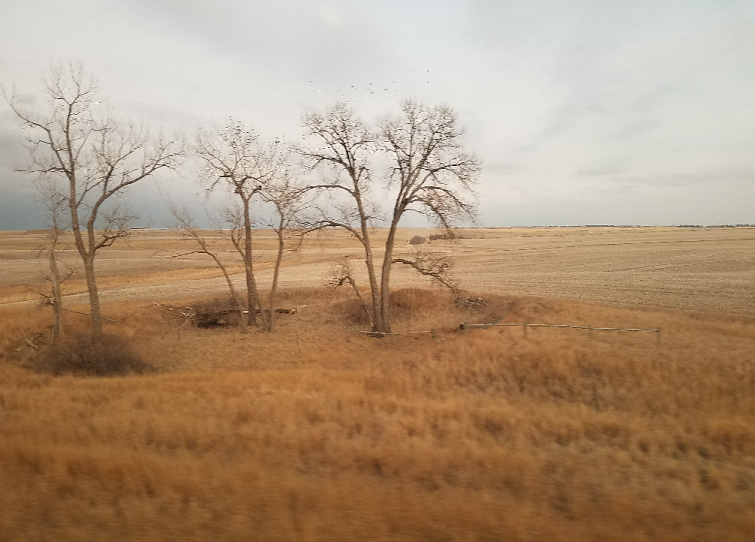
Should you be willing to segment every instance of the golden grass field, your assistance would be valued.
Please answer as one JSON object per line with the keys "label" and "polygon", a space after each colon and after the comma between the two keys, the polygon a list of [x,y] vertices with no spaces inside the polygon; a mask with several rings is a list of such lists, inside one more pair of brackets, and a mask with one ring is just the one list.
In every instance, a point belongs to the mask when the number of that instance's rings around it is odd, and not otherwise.
{"label": "golden grass field", "polygon": [[[196,329],[153,301],[180,307],[208,295],[223,295],[222,281],[203,256],[166,257],[192,248],[169,232],[140,232],[127,244],[102,253],[103,314],[119,321],[106,331],[130,338],[154,372],[115,378],[56,377],[31,371],[35,351],[24,340],[43,333],[35,342],[43,349],[52,315],[28,302],[42,286],[33,245],[44,241],[38,233],[0,232],[0,511],[0,540],[507,540],[522,541],[755,540],[755,233],[750,229],[533,229],[470,230],[471,239],[432,245],[454,255],[461,286],[489,303],[473,310],[455,305],[453,295],[398,272],[393,301],[396,331],[435,329],[435,334],[399,335],[376,340],[360,333],[359,311],[347,291],[323,288],[328,266],[346,254],[358,262],[357,248],[340,235],[321,235],[286,260],[280,306],[307,306],[295,315],[279,315],[277,332],[243,334],[237,329]],[[464,332],[458,323],[560,323],[663,330],[658,333],[535,328],[497,327]],[[261,237],[258,265],[264,287],[272,241]],[[66,314],[69,330],[85,326],[85,316]],[[71,296],[69,308],[87,310],[81,297]],[[82,291],[73,278],[67,292]],[[418,231],[405,230],[403,243]]]}

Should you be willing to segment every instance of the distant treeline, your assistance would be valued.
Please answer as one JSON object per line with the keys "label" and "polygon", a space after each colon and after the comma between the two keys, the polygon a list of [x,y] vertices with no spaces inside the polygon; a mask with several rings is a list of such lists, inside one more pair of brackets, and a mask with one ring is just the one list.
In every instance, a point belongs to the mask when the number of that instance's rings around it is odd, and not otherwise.
{"label": "distant treeline", "polygon": [[[525,227],[538,228],[547,227],[570,228],[639,228],[656,227],[657,226],[638,225],[625,225],[603,224],[588,224],[584,225],[570,225],[548,226],[523,226]],[[692,228],[748,228],[755,227],[755,224],[736,223],[738,224],[709,225],[683,224],[669,227]]]}
{"label": "distant treeline", "polygon": [[728,225],[730,224],[722,225],[690,225],[684,224],[686,225],[680,225],[677,227],[686,228],[732,228],[751,227],[755,227],[755,224],[742,224]]}

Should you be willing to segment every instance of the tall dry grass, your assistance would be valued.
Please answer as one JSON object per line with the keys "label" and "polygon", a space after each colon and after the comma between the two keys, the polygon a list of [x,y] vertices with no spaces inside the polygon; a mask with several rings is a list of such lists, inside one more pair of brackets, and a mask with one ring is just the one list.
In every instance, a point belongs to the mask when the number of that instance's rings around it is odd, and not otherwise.
{"label": "tall dry grass", "polygon": [[[236,329],[194,330],[164,309],[136,304],[118,306],[120,325],[110,327],[128,338],[160,374],[104,379],[39,375],[23,367],[23,335],[45,325],[43,313],[3,314],[0,333],[6,354],[0,365],[0,540],[524,540],[752,540],[755,524],[755,322],[746,319],[620,308],[532,298],[488,297],[488,305],[474,310],[461,309],[443,292],[401,291],[393,297],[398,330],[436,329],[436,333],[373,339],[358,333],[360,313],[344,293],[301,289],[284,293],[282,305],[307,305],[299,314],[281,317],[277,334],[242,334]],[[457,323],[495,320],[664,328],[660,345],[653,334],[546,329],[493,328],[464,334]]]}

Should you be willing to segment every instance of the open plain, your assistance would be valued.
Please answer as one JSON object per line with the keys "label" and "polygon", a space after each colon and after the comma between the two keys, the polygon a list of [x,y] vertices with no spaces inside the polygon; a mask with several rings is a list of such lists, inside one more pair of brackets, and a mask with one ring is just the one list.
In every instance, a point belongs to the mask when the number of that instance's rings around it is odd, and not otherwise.
{"label": "open plain", "polygon": [[[674,228],[668,227],[598,228],[514,228],[461,230],[457,241],[435,241],[421,248],[450,254],[454,266],[453,273],[464,290],[578,299],[641,306],[755,315],[755,228]],[[170,230],[136,230],[129,241],[102,252],[96,261],[105,300],[164,298],[225,292],[226,287],[210,257],[194,253],[194,242]],[[44,231],[0,232],[0,304],[37,298],[47,262],[38,253],[46,244]],[[343,232],[333,231],[308,237],[295,253],[288,254],[281,278],[283,287],[323,287],[333,264],[348,255],[360,279],[365,277],[359,245]],[[262,287],[269,284],[275,247],[274,234],[261,230],[256,237],[256,263]],[[214,231],[205,234],[231,268],[238,273],[244,268],[230,242]],[[69,269],[81,269],[71,238],[65,238],[59,254]],[[396,267],[396,286],[429,286],[429,281]],[[431,229],[402,229],[398,248],[411,253],[408,241],[415,235],[429,237]],[[85,283],[74,275],[65,288],[70,292],[85,292]]]}
{"label": "open plain", "polygon": [[[295,314],[280,315],[275,333],[242,333],[237,327],[197,329],[181,315],[198,301],[226,296],[225,283],[208,256],[195,253],[192,242],[168,230],[139,230],[125,243],[103,251],[97,262],[108,333],[127,339],[151,369],[142,374],[102,379],[35,372],[35,360],[48,346],[51,314],[36,303],[45,288],[44,232],[0,232],[0,540],[643,540],[753,540],[755,521],[755,228],[509,228],[460,230],[456,241],[435,240],[419,247],[448,255],[463,293],[455,295],[397,267],[392,298],[395,331],[423,333],[371,338],[350,291],[325,287],[333,264],[348,257],[359,280],[364,278],[358,245],[338,231],[311,237],[287,253],[281,276],[280,306],[300,308]],[[262,290],[270,286],[274,236],[262,230],[256,236],[256,265]],[[647,330],[630,332],[526,327],[460,328],[460,324],[556,324]],[[85,284],[75,272],[64,284],[66,307],[86,312]],[[241,264],[228,241],[214,231],[206,234],[242,286]],[[77,271],[75,248],[65,238],[60,253],[66,268]],[[70,333],[86,327],[86,316],[68,312],[65,322]],[[409,239],[432,231],[404,228],[398,246],[411,254]],[[458,303],[458,296],[483,298],[480,305]]]}

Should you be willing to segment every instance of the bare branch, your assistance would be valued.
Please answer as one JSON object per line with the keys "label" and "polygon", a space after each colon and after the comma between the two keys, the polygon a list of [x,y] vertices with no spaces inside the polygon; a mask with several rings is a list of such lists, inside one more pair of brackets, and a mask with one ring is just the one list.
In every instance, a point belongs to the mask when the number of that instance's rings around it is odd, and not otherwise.
{"label": "bare branch", "polygon": [[348,258],[344,258],[342,262],[334,266],[330,279],[327,284],[336,289],[347,283],[351,286],[362,308],[365,312],[372,328],[374,325],[372,314],[368,307],[366,302],[361,294],[353,277],[353,270]]}
{"label": "bare branch", "polygon": [[197,253],[209,255],[221,271],[228,285],[232,309],[237,311],[241,320],[243,321],[243,315],[234,286],[226,267],[222,262],[216,252],[210,250],[205,239],[200,233],[193,223],[191,216],[186,209],[179,209],[175,207],[171,207],[171,213],[177,221],[182,232],[187,236],[193,238],[200,248],[196,250],[181,254],[176,254],[175,257]]}
{"label": "bare branch", "polygon": [[450,277],[449,273],[452,266],[450,260],[444,255],[435,254],[422,251],[418,249],[414,254],[414,258],[410,260],[405,258],[393,258],[391,263],[399,263],[410,266],[422,275],[430,277],[449,289],[454,292],[458,291],[458,283]]}
{"label": "bare branch", "polygon": [[461,140],[464,131],[457,127],[455,113],[444,104],[429,109],[413,100],[405,100],[402,105],[402,115],[394,118],[385,118],[381,123],[380,140],[381,148],[392,157],[393,164],[387,176],[389,184],[397,186],[398,190],[394,213],[400,215],[414,205],[414,209],[432,217],[445,226],[459,218],[475,218],[475,209],[473,201],[464,199],[464,195],[474,196],[474,185],[481,166],[476,157],[463,151]]}

